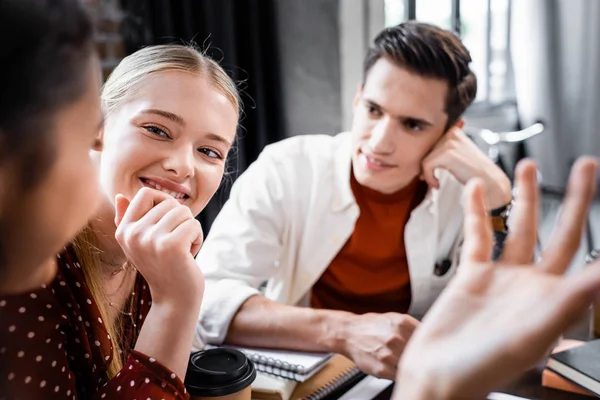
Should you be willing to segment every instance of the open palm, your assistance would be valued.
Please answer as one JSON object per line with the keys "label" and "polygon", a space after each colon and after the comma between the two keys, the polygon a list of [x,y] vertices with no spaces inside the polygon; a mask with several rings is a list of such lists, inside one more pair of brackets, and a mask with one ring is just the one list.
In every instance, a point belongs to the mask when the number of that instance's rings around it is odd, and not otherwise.
{"label": "open palm", "polygon": [[484,207],[482,185],[475,181],[468,185],[466,202],[465,239],[460,266],[456,276],[431,309],[411,339],[401,361],[398,380],[399,393],[403,384],[434,384],[434,394],[429,393],[428,398],[481,398],[488,392],[513,379],[546,355],[549,349],[564,330],[584,312],[600,291],[600,268],[593,264],[582,272],[567,277],[563,276],[580,244],[585,218],[593,194],[596,163],[591,158],[579,159],[573,169],[562,211],[549,243],[538,263],[532,263],[537,236],[538,196],[535,165],[531,162],[520,163],[517,172],[518,196],[511,220],[511,228],[501,260],[495,264],[489,260],[492,249],[492,230]]}

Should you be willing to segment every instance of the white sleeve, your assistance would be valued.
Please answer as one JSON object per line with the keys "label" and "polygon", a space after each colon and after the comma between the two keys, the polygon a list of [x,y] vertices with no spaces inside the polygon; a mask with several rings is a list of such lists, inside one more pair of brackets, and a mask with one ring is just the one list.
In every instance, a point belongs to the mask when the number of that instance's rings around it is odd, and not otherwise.
{"label": "white sleeve", "polygon": [[206,343],[219,344],[224,341],[231,322],[241,305],[251,296],[259,293],[258,288],[273,275],[276,261],[279,257],[286,220],[285,208],[283,204],[286,190],[281,176],[282,170],[277,159],[267,147],[255,162],[237,179],[232,188],[230,197],[215,220],[208,235],[196,259],[206,278],[206,288],[197,326],[194,347],[199,349]]}

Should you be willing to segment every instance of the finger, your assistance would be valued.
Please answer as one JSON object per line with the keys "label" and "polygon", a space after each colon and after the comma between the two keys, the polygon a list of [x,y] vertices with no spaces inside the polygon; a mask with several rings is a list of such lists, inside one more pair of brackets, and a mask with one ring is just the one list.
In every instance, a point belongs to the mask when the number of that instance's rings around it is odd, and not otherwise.
{"label": "finger", "polygon": [[421,163],[421,170],[420,179],[427,182],[428,186],[434,188],[439,189],[439,182],[435,176],[435,169],[440,166],[440,158],[444,155],[446,148],[446,144],[448,140],[448,135],[446,134],[440,139],[424,158]]}
{"label": "finger", "polygon": [[511,214],[510,220],[511,224],[509,233],[506,239],[500,260],[506,262],[519,265],[532,263],[537,239],[538,225],[539,199],[539,193],[537,183],[537,173],[536,164],[530,160],[526,160],[519,163],[516,170],[515,181],[518,196]]}
{"label": "finger", "polygon": [[571,275],[568,278],[568,286],[572,293],[583,298],[587,301],[596,301],[600,300],[600,259],[585,266],[582,271]]}
{"label": "finger", "polygon": [[406,324],[401,327],[401,334],[405,341],[404,345],[408,342],[416,330],[418,326],[419,325],[410,324]]}
{"label": "finger", "polygon": [[118,194],[115,198],[115,224],[118,228],[123,218],[123,217],[127,210],[130,204],[129,200],[124,196],[122,194]]}
{"label": "finger", "polygon": [[165,200],[172,198],[172,196],[157,190],[144,187],[135,195],[128,208],[124,214],[120,222],[121,224],[126,223],[130,223],[138,221],[141,218],[156,205]]}
{"label": "finger", "polygon": [[372,372],[372,375],[378,378],[382,379],[393,380],[396,378],[397,368],[397,363],[382,363],[382,367],[378,370]]}
{"label": "finger", "polygon": [[492,254],[493,238],[491,222],[486,213],[483,182],[478,177],[470,180],[467,184],[465,194],[464,242],[461,253],[461,260],[478,263],[489,262]]}
{"label": "finger", "polygon": [[396,333],[398,336],[398,341],[390,343],[390,347],[394,347],[396,349],[403,349],[406,344],[412,336],[417,329],[417,325],[407,324],[403,324],[396,327]]}
{"label": "finger", "polygon": [[159,203],[147,212],[144,216],[139,219],[138,224],[144,227],[150,227],[155,225],[166,216],[166,214],[172,210],[180,207],[181,205],[179,202],[170,196],[170,198],[163,201]]}
{"label": "finger", "polygon": [[154,226],[153,231],[157,233],[169,234],[175,231],[177,227],[178,227],[186,221],[194,219],[189,208],[183,205],[177,204],[177,206],[173,208],[168,211],[156,222]]}
{"label": "finger", "polygon": [[448,167],[452,162],[454,151],[454,144],[458,138],[460,131],[456,131],[456,128],[451,128],[437,143],[434,147],[424,159],[421,165],[421,179],[427,182],[430,187],[439,189],[439,181],[435,176],[435,170],[439,168],[445,169],[449,169]]}
{"label": "finger", "polygon": [[203,241],[203,231],[201,227],[201,225],[198,220],[198,224],[200,227],[200,229],[198,234],[196,238],[192,243],[190,251],[193,257],[194,256],[195,257],[198,253],[202,245]]}
{"label": "finger", "polygon": [[426,182],[428,186],[435,189],[439,189],[440,185],[438,180],[435,176],[435,170],[437,167],[437,163],[435,159],[431,159],[427,158],[422,164],[421,170],[420,179]]}
{"label": "finger", "polygon": [[565,297],[561,304],[565,304],[569,309],[583,311],[592,303],[596,308],[600,301],[600,260],[598,260],[586,265],[583,271],[569,275],[567,283],[567,288],[564,289]]}
{"label": "finger", "polygon": [[564,278],[563,285],[558,285],[549,299],[550,314],[545,317],[546,321],[546,326],[542,329],[544,333],[554,336],[561,334],[584,316],[586,312],[592,304],[600,299],[600,260],[586,266],[582,271]]}
{"label": "finger", "polygon": [[569,265],[580,245],[588,209],[595,191],[595,181],[597,165],[597,161],[590,157],[580,157],[571,170],[567,191],[558,220],[554,228],[547,247],[543,251],[540,267],[549,272],[558,274],[563,273]]}
{"label": "finger", "polygon": [[180,240],[185,240],[189,242],[190,250],[193,256],[197,252],[196,248],[199,250],[203,240],[203,232],[200,223],[195,219],[191,219],[182,223],[173,230],[172,235]]}

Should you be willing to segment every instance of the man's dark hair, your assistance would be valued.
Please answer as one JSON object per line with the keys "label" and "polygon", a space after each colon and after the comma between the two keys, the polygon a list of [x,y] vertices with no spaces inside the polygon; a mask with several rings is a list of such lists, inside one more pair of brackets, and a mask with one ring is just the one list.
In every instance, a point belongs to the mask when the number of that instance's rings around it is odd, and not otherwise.
{"label": "man's dark hair", "polygon": [[25,189],[34,185],[44,176],[45,171],[53,164],[56,152],[52,135],[54,117],[57,111],[79,99],[85,91],[93,47],[93,28],[90,19],[78,0],[0,0],[0,164],[10,159],[16,161],[21,184]]}
{"label": "man's dark hair", "polygon": [[469,67],[471,60],[470,53],[455,34],[430,24],[413,21],[409,21],[384,30],[375,38],[368,51],[364,61],[363,72],[363,83],[365,83],[370,70],[380,58],[385,58],[412,73],[425,77],[442,79],[448,82],[448,95],[446,101],[446,111],[448,118],[446,129],[455,124],[475,98],[477,89],[476,77]]}

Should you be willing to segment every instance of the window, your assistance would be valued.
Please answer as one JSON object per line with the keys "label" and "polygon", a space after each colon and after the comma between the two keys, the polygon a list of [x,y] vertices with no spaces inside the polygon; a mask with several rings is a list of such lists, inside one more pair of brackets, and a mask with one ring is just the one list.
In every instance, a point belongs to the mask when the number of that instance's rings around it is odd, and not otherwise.
{"label": "window", "polygon": [[390,26],[395,25],[403,21],[414,18],[420,21],[433,23],[444,28],[453,30],[460,35],[464,43],[470,51],[473,61],[471,67],[478,78],[478,91],[476,102],[491,105],[514,102],[514,96],[512,67],[510,57],[510,16],[511,0],[385,0],[385,25]]}

